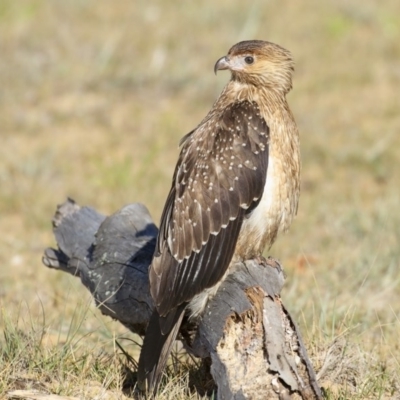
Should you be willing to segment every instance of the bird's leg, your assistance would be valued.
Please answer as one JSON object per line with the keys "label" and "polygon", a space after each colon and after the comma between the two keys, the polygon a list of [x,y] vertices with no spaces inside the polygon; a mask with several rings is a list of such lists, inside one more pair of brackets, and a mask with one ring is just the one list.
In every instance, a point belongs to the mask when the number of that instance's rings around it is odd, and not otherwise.
{"label": "bird's leg", "polygon": [[283,268],[279,261],[279,260],[276,259],[270,256],[267,258],[261,255],[259,255],[255,257],[255,261],[259,264],[265,267],[270,266],[270,267],[278,269],[279,273],[283,272]]}
{"label": "bird's leg", "polygon": [[267,259],[262,255],[258,255],[254,258],[255,260],[259,265],[266,266],[268,265]]}

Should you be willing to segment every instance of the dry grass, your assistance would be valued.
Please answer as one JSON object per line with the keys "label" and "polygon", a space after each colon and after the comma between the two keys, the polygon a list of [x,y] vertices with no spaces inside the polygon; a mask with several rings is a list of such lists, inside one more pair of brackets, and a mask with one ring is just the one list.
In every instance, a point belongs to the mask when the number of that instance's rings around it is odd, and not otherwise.
{"label": "dry grass", "polygon": [[[399,111],[400,73],[400,4],[397,0],[377,1],[257,1],[205,0],[198,4],[181,0],[151,2],[138,0],[113,2],[89,0],[62,2],[3,0],[0,5],[0,210],[0,285],[1,329],[5,331],[0,356],[0,398],[7,390],[29,387],[45,388],[48,392],[90,398],[89,388],[98,387],[98,398],[119,394],[124,380],[124,359],[114,347],[114,337],[130,336],[121,326],[100,316],[79,281],[45,269],[40,261],[43,248],[53,243],[50,221],[55,205],[69,195],[82,204],[90,204],[107,214],[134,200],[144,202],[158,221],[176,160],[178,139],[200,121],[228,78],[227,74],[212,75],[213,62],[239,39],[265,38],[291,49],[297,62],[295,88],[289,99],[302,133],[303,180],[300,212],[289,234],[281,238],[270,252],[284,263],[288,277],[283,299],[300,324],[317,370],[325,364],[322,381],[328,387],[329,399],[400,398],[400,352],[398,339],[400,327],[400,189],[400,115]],[[188,398],[179,383],[167,383],[165,399]],[[119,339],[133,356],[138,348],[128,340]]]}

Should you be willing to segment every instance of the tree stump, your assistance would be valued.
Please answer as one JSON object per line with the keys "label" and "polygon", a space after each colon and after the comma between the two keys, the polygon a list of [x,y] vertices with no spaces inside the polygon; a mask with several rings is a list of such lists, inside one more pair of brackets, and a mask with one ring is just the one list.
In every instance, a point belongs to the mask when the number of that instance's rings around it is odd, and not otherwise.
{"label": "tree stump", "polygon": [[[253,260],[234,264],[233,271],[221,285],[217,293],[209,302],[203,315],[196,321],[182,324],[180,334],[187,351],[204,360],[211,360],[210,372],[218,389],[217,399],[321,399],[322,395],[298,328],[281,301],[280,294],[284,281],[284,274],[279,264],[262,265]],[[134,333],[143,335],[152,311],[153,305],[148,283],[148,268],[154,252],[157,230],[146,207],[138,203],[126,206],[107,218],[92,208],[78,206],[73,200],[69,199],[58,207],[53,220],[53,227],[58,249],[47,248],[44,253],[43,262],[47,267],[67,272],[80,278],[83,285],[88,288],[101,312],[119,321]]]}

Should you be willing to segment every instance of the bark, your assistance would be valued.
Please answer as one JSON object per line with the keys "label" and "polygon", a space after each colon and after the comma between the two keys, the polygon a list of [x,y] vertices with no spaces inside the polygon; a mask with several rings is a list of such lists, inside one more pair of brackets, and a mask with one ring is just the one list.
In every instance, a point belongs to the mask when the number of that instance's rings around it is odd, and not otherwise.
{"label": "bark", "polygon": [[[218,399],[321,399],[322,395],[298,328],[281,301],[280,294],[284,281],[284,274],[279,264],[270,259],[266,266],[253,260],[235,264],[233,271],[222,284],[214,298],[210,300],[203,315],[198,321],[183,323],[181,333],[186,350],[208,362],[211,358],[210,372],[218,389]],[[92,208],[78,206],[73,200],[69,199],[59,206],[52,222],[58,249],[45,249],[43,262],[47,267],[60,270],[80,277],[82,284],[88,288],[101,312],[119,321],[133,332],[143,335],[153,307],[148,284],[148,268],[154,251],[157,229],[144,205],[136,203],[125,207],[108,217],[100,214]]]}

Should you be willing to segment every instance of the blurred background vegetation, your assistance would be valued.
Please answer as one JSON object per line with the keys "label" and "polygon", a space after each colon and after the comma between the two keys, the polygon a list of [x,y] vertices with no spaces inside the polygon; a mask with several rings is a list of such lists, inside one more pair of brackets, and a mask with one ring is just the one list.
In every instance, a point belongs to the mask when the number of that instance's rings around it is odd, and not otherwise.
{"label": "blurred background vegetation", "polygon": [[[43,248],[54,244],[50,222],[56,205],[69,196],[82,205],[91,205],[107,215],[131,202],[144,202],[157,222],[167,194],[178,153],[178,141],[202,119],[229,78],[227,72],[213,76],[213,63],[238,41],[253,38],[273,41],[292,51],[296,62],[294,88],[288,99],[301,131],[302,163],[302,192],[298,216],[288,234],[280,238],[269,253],[282,261],[288,277],[282,299],[298,320],[317,370],[321,366],[331,343],[345,337],[349,354],[347,367],[355,371],[351,385],[337,378],[334,385],[351,386],[352,394],[337,398],[393,398],[400,395],[400,270],[400,1],[358,0],[257,1],[205,0],[198,2],[179,0],[146,1],[62,0],[2,0],[0,4],[0,261],[0,330],[12,326],[19,331],[40,331],[40,345],[55,348],[66,343],[74,330],[82,347],[92,348],[94,342],[113,351],[112,337],[129,334],[117,324],[100,316],[79,280],[47,269],[40,264]],[[14,387],[8,376],[0,380],[0,388]],[[72,387],[84,384],[72,376]],[[127,348],[133,355],[138,348],[133,345]],[[70,390],[60,384],[59,393]],[[355,354],[364,361],[358,365]]]}

